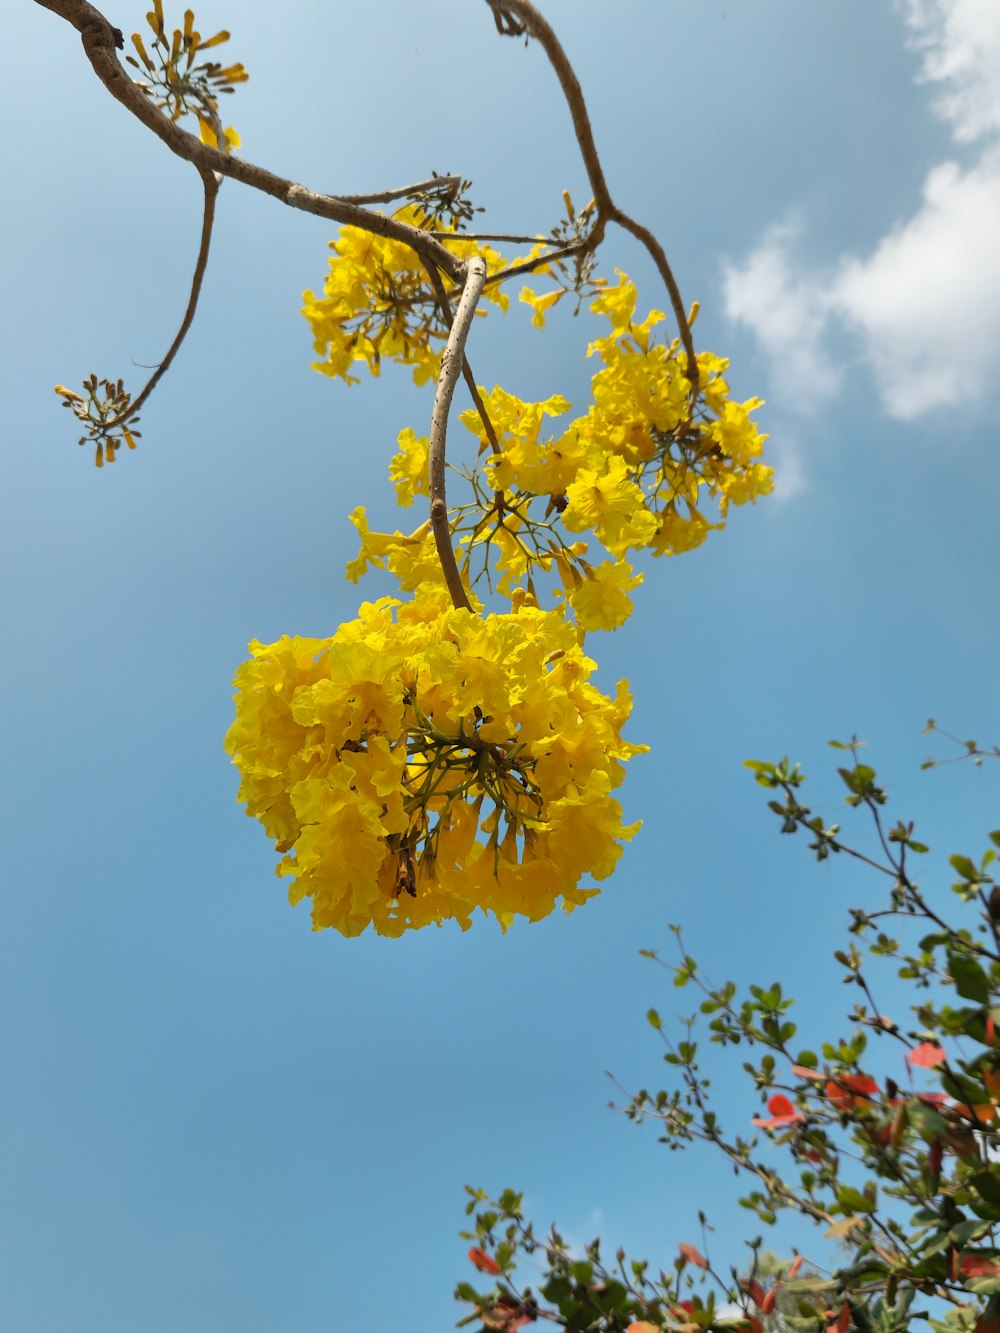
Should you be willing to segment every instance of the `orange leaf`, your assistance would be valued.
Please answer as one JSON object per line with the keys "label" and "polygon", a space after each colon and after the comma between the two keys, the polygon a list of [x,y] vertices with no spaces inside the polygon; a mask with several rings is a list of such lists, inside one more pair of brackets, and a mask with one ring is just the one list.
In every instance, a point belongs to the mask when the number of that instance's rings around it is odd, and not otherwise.
{"label": "orange leaf", "polygon": [[801,1269],[803,1262],[803,1255],[797,1254],[788,1271],[787,1276],[790,1281],[796,1277]]}
{"label": "orange leaf", "polygon": [[626,1333],[660,1333],[659,1327],[647,1321],[634,1321],[626,1328]]}
{"label": "orange leaf", "polygon": [[497,1276],[501,1271],[500,1267],[490,1255],[478,1247],[472,1247],[468,1252],[468,1257],[478,1270]]}
{"label": "orange leaf", "polygon": [[776,1282],[767,1292],[760,1306],[761,1312],[765,1316],[769,1315],[773,1312],[781,1286],[781,1282]]}
{"label": "orange leaf", "polygon": [[678,1248],[680,1253],[685,1260],[692,1263],[701,1268],[707,1269],[709,1263],[694,1246],[687,1243],[681,1243]]}
{"label": "orange leaf", "polygon": [[906,1057],[909,1065],[924,1068],[934,1068],[946,1060],[946,1054],[942,1047],[932,1042],[924,1042],[909,1051]]}
{"label": "orange leaf", "polygon": [[981,1124],[989,1124],[999,1113],[996,1104],[991,1104],[970,1106],[965,1104],[956,1104],[954,1110],[961,1116],[969,1120],[973,1120]]}
{"label": "orange leaf", "polygon": [[825,1088],[826,1096],[842,1111],[864,1106],[870,1102],[870,1094],[877,1094],[879,1090],[876,1081],[869,1076],[862,1074],[846,1074],[837,1075],[836,1080],[828,1081]]}

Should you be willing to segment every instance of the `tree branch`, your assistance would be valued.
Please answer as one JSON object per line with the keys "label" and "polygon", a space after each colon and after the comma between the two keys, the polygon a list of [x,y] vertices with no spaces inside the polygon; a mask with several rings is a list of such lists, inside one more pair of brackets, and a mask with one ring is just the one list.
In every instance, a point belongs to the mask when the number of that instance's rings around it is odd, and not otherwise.
{"label": "tree branch", "polygon": [[445,444],[448,418],[456,384],[464,359],[464,350],[473,317],[485,283],[486,264],[479,256],[468,260],[465,269],[463,289],[442,359],[432,411],[428,460],[430,503],[430,518],[438,554],[453,603],[456,608],[472,609],[456,563],[448,520],[445,475]]}
{"label": "tree branch", "polygon": [[[581,86],[555,32],[530,0],[487,0],[497,22],[498,30],[515,35],[526,32],[540,42],[561,85],[573,122],[574,130],[600,217],[606,218],[612,215],[615,209],[596,146]],[[518,21],[513,25],[509,24],[512,15]],[[508,27],[500,27],[506,18]]]}
{"label": "tree branch", "polygon": [[692,406],[699,387],[699,372],[692,334],[686,311],[680,291],[662,246],[650,230],[613,205],[611,218],[642,243],[652,258],[666,287],[687,358],[687,372],[691,387]]}
{"label": "tree branch", "polygon": [[339,195],[335,196],[345,202],[360,205],[389,202],[396,199],[409,197],[420,193],[443,188],[453,196],[461,185],[462,177],[455,175],[447,175],[434,177],[407,186],[368,194]]}
{"label": "tree branch", "polygon": [[159,381],[167,371],[181,346],[192,323],[196,312],[207,264],[215,215],[215,208],[219,185],[219,179],[215,173],[199,168],[204,190],[204,201],[201,239],[187,307],[182,322],[174,339],[164,358],[142,390],[124,413],[108,424],[109,429],[122,425],[137,414],[152,393]]}
{"label": "tree branch", "polygon": [[236,180],[269,195],[294,208],[405,243],[460,283],[464,273],[464,263],[425,231],[386,216],[374,214],[338,196],[319,193],[254,164],[208,146],[161,113],[147,98],[121,65],[115,52],[123,42],[122,34],[87,0],[34,0],[39,5],[59,15],[80,32],[84,48],[93,69],[112,96],[167,145],[174,154],[198,167]]}
{"label": "tree branch", "polygon": [[574,131],[593,194],[598,216],[589,240],[591,249],[600,244],[607,221],[615,221],[642,243],[652,258],[666,287],[687,358],[692,405],[698,390],[699,376],[692,335],[684,303],[663,249],[652,232],[620,209],[612,198],[597,149],[581,86],[567,56],[553,30],[530,0],[485,0],[492,10],[499,32],[508,35],[528,34],[540,42],[559,81],[572,118]]}

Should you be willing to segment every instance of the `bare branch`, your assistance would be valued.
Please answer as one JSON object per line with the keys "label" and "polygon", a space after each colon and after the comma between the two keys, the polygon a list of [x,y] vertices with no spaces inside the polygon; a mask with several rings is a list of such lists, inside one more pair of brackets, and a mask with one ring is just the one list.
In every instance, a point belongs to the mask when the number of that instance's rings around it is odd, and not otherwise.
{"label": "bare branch", "polygon": [[438,554],[452,601],[456,608],[472,609],[459,572],[452,547],[447,507],[445,476],[445,446],[448,418],[456,384],[464,359],[464,350],[473,317],[485,283],[486,263],[479,257],[469,258],[465,268],[463,292],[459,302],[443,356],[432,410],[428,460],[431,522]]}
{"label": "bare branch", "polygon": [[204,190],[204,201],[201,239],[187,307],[180,327],[168,351],[145,386],[125,412],[107,425],[109,430],[122,425],[137,414],[169,367],[181,346],[194,319],[206,269],[212,235],[219,184],[219,178],[215,173],[199,168]]}
{"label": "bare branch", "polygon": [[361,205],[390,202],[396,199],[403,198],[443,187],[453,195],[462,184],[462,177],[455,175],[446,175],[433,177],[404,187],[368,194],[338,195],[337,198],[352,204]]}
{"label": "bare branch", "polygon": [[691,387],[692,405],[699,386],[699,370],[690,326],[681,294],[663,248],[653,233],[642,224],[636,221],[614,205],[611,218],[638,239],[645,247],[653,259],[668,292],[675,318],[687,358],[687,372]]}
{"label": "bare branch", "polygon": [[698,391],[698,370],[692,335],[684,303],[663,249],[651,231],[633,219],[615,204],[607,184],[580,84],[555,33],[530,0],[485,0],[492,10],[498,30],[505,35],[528,34],[540,42],[561,85],[572,119],[575,134],[596,204],[597,220],[587,244],[591,249],[600,244],[608,221],[615,221],[642,243],[651,256],[667,289],[678,328],[687,356],[692,403]]}
{"label": "bare branch", "polygon": [[[603,172],[581,87],[567,56],[553,30],[530,0],[487,0],[500,31],[517,35],[525,31],[540,42],[559,81],[572,117],[574,130],[600,217],[605,219],[616,210]],[[512,25],[511,16],[518,21]],[[500,26],[505,20],[507,27]]]}

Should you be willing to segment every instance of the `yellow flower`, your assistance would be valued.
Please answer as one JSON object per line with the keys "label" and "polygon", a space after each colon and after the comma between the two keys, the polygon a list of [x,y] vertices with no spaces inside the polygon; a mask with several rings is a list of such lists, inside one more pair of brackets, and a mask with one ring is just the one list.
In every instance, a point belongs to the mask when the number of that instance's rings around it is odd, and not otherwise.
{"label": "yellow flower", "polygon": [[630,479],[627,465],[622,458],[611,456],[603,472],[588,468],[580,469],[575,480],[567,489],[568,505],[562,516],[565,527],[573,533],[592,529],[612,554],[620,556],[631,546],[643,545],[652,538],[657,526],[655,516],[645,511],[643,491]]}
{"label": "yellow flower", "polygon": [[614,630],[623,625],[633,611],[633,605],[628,593],[641,584],[644,577],[641,573],[636,574],[625,560],[603,562],[600,566],[586,569],[587,575],[569,594],[568,600],[573,609],[578,625],[585,631],[600,630]]}
{"label": "yellow flower", "polygon": [[550,309],[565,295],[566,289],[556,289],[547,293],[537,295],[531,288],[526,286],[522,290],[519,297],[520,301],[531,306],[534,312],[531,323],[540,329],[545,326],[545,313]]}
{"label": "yellow flower", "polygon": [[389,467],[389,477],[395,486],[398,504],[402,507],[411,507],[415,496],[429,497],[428,463],[429,441],[426,437],[417,437],[411,428],[406,428],[398,435],[398,451],[391,461]]}
{"label": "yellow flower", "polygon": [[609,699],[588,682],[595,664],[582,653],[576,630],[558,611],[543,612],[522,597],[517,612],[483,617],[451,608],[444,590],[425,584],[409,604],[386,598],[362,606],[358,617],[326,640],[283,638],[273,645],[251,644],[251,658],[236,671],[236,717],[225,742],[241,775],[239,798],[262,823],[283,856],[276,870],[291,881],[289,900],[311,899],[314,929],[331,926],[349,936],[369,927],[388,935],[453,918],[465,928],[477,908],[507,927],[517,914],[538,920],[561,902],[568,911],[595,893],[580,880],[607,876],[637,825],[623,826],[620,805],[609,793],[622,781],[622,763],[642,749],[620,738],[632,704],[626,692]]}

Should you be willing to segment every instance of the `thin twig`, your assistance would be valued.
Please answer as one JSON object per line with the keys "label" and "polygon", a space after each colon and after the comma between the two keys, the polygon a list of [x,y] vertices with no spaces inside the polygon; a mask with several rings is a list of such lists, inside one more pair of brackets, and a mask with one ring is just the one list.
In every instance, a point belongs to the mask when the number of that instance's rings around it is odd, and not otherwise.
{"label": "thin twig", "polygon": [[447,238],[465,240],[505,242],[516,244],[540,243],[550,245],[555,245],[551,237],[539,235],[527,235],[496,233],[466,232],[455,232],[441,231],[432,228],[427,230],[430,235]]}
{"label": "thin twig", "polygon": [[204,190],[204,201],[201,239],[187,307],[182,322],[168,351],[145,386],[125,412],[108,424],[108,429],[119,426],[136,415],[152,393],[159,381],[169,368],[190,329],[196,312],[207,264],[215,215],[215,208],[219,187],[219,178],[215,173],[198,167]]}
{"label": "thin twig", "polygon": [[580,84],[564,50],[552,28],[530,0],[486,0],[496,17],[502,14],[516,16],[525,30],[540,43],[559,81],[572,118],[574,130],[599,215],[606,218],[614,213],[615,207],[605,178]]}
{"label": "thin twig", "polygon": [[[454,195],[462,183],[462,177],[455,175],[438,176],[403,187],[374,193],[364,194],[336,195],[336,197],[346,202],[357,205],[363,205],[387,202],[446,187],[448,193]],[[429,232],[433,235],[438,233]]]}
{"label": "thin twig", "polygon": [[468,259],[465,269],[463,290],[442,359],[431,417],[428,466],[430,499],[430,517],[438,554],[452,601],[456,608],[471,610],[471,605],[460,575],[452,546],[447,507],[445,475],[445,447],[448,418],[456,384],[464,358],[464,349],[478,302],[481,296],[486,276],[485,262],[479,256]]}
{"label": "thin twig", "polygon": [[652,258],[666,287],[687,358],[687,376],[691,386],[691,401],[692,407],[697,396],[699,385],[699,370],[690,326],[681,293],[662,246],[650,230],[613,205],[611,218],[642,243]]}
{"label": "thin twig", "polygon": [[[572,118],[574,131],[592,191],[597,211],[597,220],[587,246],[594,249],[601,242],[607,222],[615,221],[639,240],[650,254],[667,289],[677,325],[687,356],[692,406],[698,391],[698,370],[692,335],[684,303],[663,249],[652,232],[629,216],[614,203],[605,177],[580,84],[564,50],[552,29],[530,0],[487,0],[501,32],[515,34],[520,30],[539,40],[560,83]],[[514,16],[518,23],[511,25],[510,16]]]}
{"label": "thin twig", "polygon": [[558,262],[577,253],[595,248],[598,242],[593,240],[594,232],[586,240],[562,247],[547,254],[538,256],[498,271],[487,278],[487,286],[518,276],[531,273],[548,264]]}

